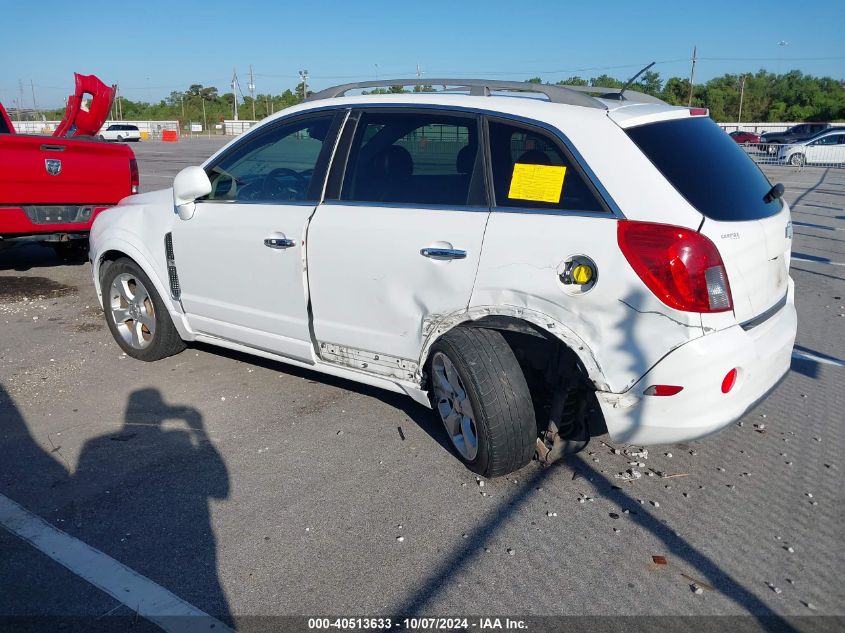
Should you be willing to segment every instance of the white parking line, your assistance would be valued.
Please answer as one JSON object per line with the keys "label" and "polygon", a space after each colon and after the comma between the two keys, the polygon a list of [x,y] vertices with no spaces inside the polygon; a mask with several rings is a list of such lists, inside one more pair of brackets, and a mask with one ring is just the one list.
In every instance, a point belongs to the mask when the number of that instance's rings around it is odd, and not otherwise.
{"label": "white parking line", "polygon": [[797,350],[793,350],[792,355],[793,358],[831,365],[841,367],[845,367],[845,361],[833,358],[829,358]]}
{"label": "white parking line", "polygon": [[95,586],[140,615],[150,620],[169,633],[196,633],[208,631],[234,633],[231,628],[181,599],[169,591],[98,550],[56,528],[10,499],[0,494],[0,526],[27,542],[81,578]]}

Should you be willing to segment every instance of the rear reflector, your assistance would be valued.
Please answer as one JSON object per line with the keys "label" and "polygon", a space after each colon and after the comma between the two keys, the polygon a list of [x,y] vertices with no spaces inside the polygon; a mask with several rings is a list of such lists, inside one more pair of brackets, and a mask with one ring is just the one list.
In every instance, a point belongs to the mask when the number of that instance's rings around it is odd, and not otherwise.
{"label": "rear reflector", "polygon": [[723,312],[733,309],[729,283],[719,251],[709,238],[690,229],[664,224],[620,220],[617,224],[617,236],[620,249],[633,269],[655,296],[668,306],[680,311],[706,313]]}
{"label": "rear reflector", "polygon": [[721,389],[722,393],[726,394],[731,391],[735,384],[737,375],[737,369],[733,368],[726,374],[722,382]]}
{"label": "rear reflector", "polygon": [[655,396],[671,396],[676,394],[683,390],[683,386],[665,385],[652,385],[644,390],[644,395]]}

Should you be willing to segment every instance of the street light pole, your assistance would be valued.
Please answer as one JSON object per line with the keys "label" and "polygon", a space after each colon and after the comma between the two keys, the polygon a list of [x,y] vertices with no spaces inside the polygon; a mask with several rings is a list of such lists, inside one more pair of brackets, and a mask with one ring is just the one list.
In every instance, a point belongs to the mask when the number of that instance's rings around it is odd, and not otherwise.
{"label": "street light pole", "polygon": [[307,90],[308,70],[300,70],[299,75],[302,81],[303,88],[302,89],[302,100],[304,101],[307,97]]}
{"label": "street light pole", "polygon": [[253,120],[256,120],[255,94],[255,87],[252,66],[251,64],[249,68],[250,75],[250,79],[248,87],[251,95]]}
{"label": "street light pole", "polygon": [[738,126],[741,122],[742,110],[744,94],[744,90],[745,84],[747,77],[746,75],[742,75],[740,81],[740,85],[741,89],[740,94],[739,108],[738,117]]}

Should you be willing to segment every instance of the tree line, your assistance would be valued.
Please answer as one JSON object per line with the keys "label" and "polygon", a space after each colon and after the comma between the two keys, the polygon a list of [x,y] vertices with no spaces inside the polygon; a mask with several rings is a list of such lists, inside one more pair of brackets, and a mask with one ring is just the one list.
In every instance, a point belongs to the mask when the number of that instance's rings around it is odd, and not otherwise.
{"label": "tree line", "polygon": [[[781,75],[761,70],[755,73],[724,75],[695,86],[692,93],[692,106],[709,108],[711,117],[718,122],[737,122],[739,114],[740,94],[742,92],[742,121],[833,121],[845,119],[845,80],[805,75],[796,69]],[[231,92],[220,94],[216,88],[193,83],[185,92],[175,91],[157,103],[130,100],[122,97],[114,107],[114,119],[119,111],[123,120],[178,120],[183,125],[193,122],[203,123],[212,128],[216,123],[233,118],[235,96]],[[254,101],[249,95],[238,100],[238,118],[243,120],[260,119],[303,101],[303,86],[299,83],[295,88],[286,90],[280,94],[256,94]],[[648,70],[629,88],[655,96],[673,105],[688,105],[690,97],[690,82],[687,78],[671,77],[664,81],[658,72]],[[623,80],[604,74],[589,79],[577,76],[560,81],[555,85],[586,85],[610,87],[623,87]],[[384,89],[371,90],[371,95],[406,91],[400,86],[391,86]],[[44,113],[47,118],[60,119],[62,110]],[[414,87],[414,91],[421,92],[433,90],[431,85]],[[540,77],[532,77],[528,82],[543,83]]]}

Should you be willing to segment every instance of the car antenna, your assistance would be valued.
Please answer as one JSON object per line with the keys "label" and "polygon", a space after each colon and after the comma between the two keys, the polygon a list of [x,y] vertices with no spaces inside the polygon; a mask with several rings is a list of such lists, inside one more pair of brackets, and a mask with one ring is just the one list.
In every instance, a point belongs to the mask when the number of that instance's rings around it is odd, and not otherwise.
{"label": "car antenna", "polygon": [[657,63],[653,61],[649,64],[643,68],[629,79],[623,86],[618,96],[619,100],[624,100],[624,95],[625,91],[629,88],[632,83],[644,73]]}

